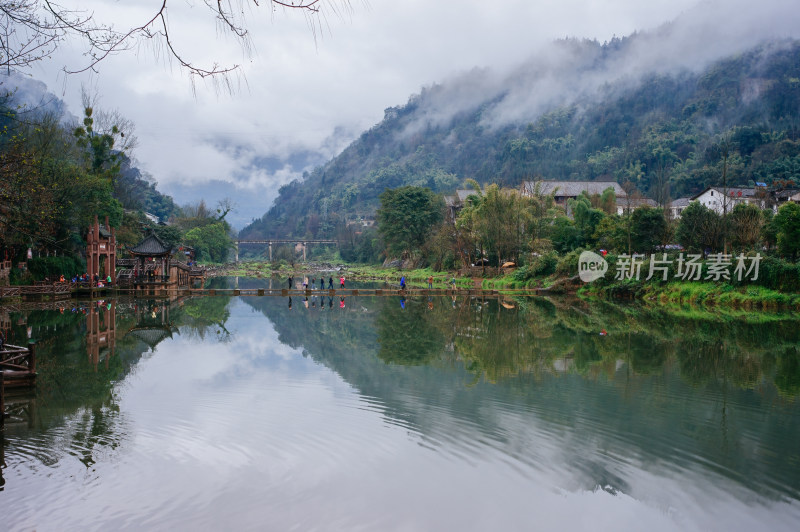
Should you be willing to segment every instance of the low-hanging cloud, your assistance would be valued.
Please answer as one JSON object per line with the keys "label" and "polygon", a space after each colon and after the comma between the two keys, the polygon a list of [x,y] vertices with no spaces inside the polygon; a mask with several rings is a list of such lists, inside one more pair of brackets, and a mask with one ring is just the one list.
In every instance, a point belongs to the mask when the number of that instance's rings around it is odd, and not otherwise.
{"label": "low-hanging cloud", "polygon": [[743,0],[710,0],[701,3],[672,21],[657,28],[614,41],[606,48],[578,39],[563,39],[542,47],[521,65],[502,71],[487,69],[474,70],[424,90],[422,97],[416,97],[415,119],[407,125],[402,135],[408,136],[428,127],[446,126],[458,113],[473,112],[481,107],[482,124],[490,128],[530,122],[551,109],[588,100],[611,88],[622,89],[635,87],[643,77],[655,74],[675,74],[681,72],[695,72],[724,57],[734,55],[766,42],[779,48],[786,40],[800,38],[800,13],[795,2],[790,0],[766,0],[757,4]]}

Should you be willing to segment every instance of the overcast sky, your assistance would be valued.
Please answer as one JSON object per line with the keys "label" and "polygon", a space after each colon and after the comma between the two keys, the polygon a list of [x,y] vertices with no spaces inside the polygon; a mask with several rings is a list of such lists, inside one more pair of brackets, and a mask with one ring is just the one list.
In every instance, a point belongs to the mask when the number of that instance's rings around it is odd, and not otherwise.
{"label": "overcast sky", "polygon": [[[347,10],[333,0],[340,14],[327,12],[323,34],[311,32],[307,18],[298,13],[259,7],[248,12],[247,21],[255,52],[248,59],[234,40],[219,37],[209,11],[201,0],[171,1],[169,15],[174,39],[183,54],[200,65],[240,63],[245,82],[231,94],[216,91],[212,84],[198,83],[194,91],[187,76],[146,46],[117,55],[100,64],[98,74],[65,76],[59,71],[63,64],[82,66],[79,50],[65,45],[51,60],[42,63],[29,72],[66,101],[73,114],[80,115],[81,85],[100,95],[100,108],[115,109],[135,122],[139,145],[133,154],[139,167],[153,175],[162,191],[172,194],[179,204],[205,197],[210,204],[228,195],[239,207],[232,221],[239,228],[268,209],[281,185],[302,175],[302,166],[312,167],[334,156],[365,130],[382,119],[384,108],[403,104],[421,88],[478,66],[509,70],[557,38],[574,37],[604,40],[655,28],[702,4],[696,0],[507,0],[503,2],[465,0],[352,0]],[[763,32],[775,31],[776,36],[786,36],[789,21],[798,26],[797,0],[725,1],[723,17],[738,17],[730,32],[749,33],[747,25],[759,23]],[[118,28],[150,19],[162,0],[94,0],[88,4],[99,20],[114,22]],[[739,13],[737,3],[756,4],[770,14],[759,22]]]}

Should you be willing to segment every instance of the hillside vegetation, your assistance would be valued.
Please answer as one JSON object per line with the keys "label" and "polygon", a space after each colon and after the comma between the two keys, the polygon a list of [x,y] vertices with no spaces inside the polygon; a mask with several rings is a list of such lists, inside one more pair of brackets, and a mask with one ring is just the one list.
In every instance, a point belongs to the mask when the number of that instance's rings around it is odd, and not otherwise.
{"label": "hillside vegetation", "polygon": [[[632,181],[640,191],[662,204],[673,198],[691,195],[721,182],[723,161],[727,152],[727,184],[748,184],[760,180],[776,186],[800,182],[800,42],[769,43],[698,70],[659,71],[654,64],[650,74],[614,78],[609,73],[641,35],[603,43],[569,40],[557,44],[569,60],[555,66],[532,61],[500,82],[487,71],[477,70],[444,84],[432,86],[411,97],[406,105],[386,109],[384,119],[357,139],[337,157],[300,179],[282,187],[273,208],[240,232],[242,238],[279,237],[341,237],[345,222],[374,214],[379,205],[378,197],[385,189],[409,185],[428,187],[435,192],[450,193],[468,178],[512,188],[531,178]],[[521,85],[538,76],[564,88],[565,96],[546,95],[535,102],[519,102]],[[605,77],[613,81],[584,83]]]}

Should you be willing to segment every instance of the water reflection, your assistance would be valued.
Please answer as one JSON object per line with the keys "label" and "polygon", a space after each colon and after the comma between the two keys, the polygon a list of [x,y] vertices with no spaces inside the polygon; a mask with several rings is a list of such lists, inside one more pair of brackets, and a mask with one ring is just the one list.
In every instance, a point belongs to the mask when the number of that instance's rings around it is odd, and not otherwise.
{"label": "water reflection", "polygon": [[[4,429],[0,450],[0,504],[44,499],[42,513],[33,517],[17,510],[10,512],[11,528],[58,528],[58,517],[75,528],[208,527],[224,522],[239,528],[257,528],[267,514],[276,528],[406,529],[411,528],[488,528],[527,529],[537,526],[584,528],[577,516],[631,528],[792,528],[800,516],[800,427],[798,346],[800,335],[794,316],[655,311],[633,306],[591,305],[579,301],[527,299],[333,297],[315,293],[307,297],[217,297],[106,301],[69,309],[17,310],[2,316],[11,336],[39,339],[39,384],[35,395],[21,399],[13,421]],[[97,516],[82,500],[114,510]],[[260,281],[241,278],[240,289]],[[212,483],[202,477],[213,470]]]}

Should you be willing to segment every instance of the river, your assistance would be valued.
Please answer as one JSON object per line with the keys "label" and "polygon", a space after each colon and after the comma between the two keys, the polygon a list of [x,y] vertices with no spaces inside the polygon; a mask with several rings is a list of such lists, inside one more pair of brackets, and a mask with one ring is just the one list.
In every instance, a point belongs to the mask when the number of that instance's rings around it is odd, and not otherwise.
{"label": "river", "polygon": [[[35,392],[8,398],[10,414],[0,440],[0,530],[653,530],[799,530],[800,526],[800,324],[797,315],[666,309],[543,298],[314,297],[228,297],[125,299],[65,304],[50,310],[2,308],[11,344],[37,340],[38,382]],[[244,287],[265,281],[240,280]]]}

